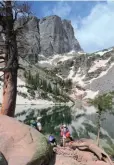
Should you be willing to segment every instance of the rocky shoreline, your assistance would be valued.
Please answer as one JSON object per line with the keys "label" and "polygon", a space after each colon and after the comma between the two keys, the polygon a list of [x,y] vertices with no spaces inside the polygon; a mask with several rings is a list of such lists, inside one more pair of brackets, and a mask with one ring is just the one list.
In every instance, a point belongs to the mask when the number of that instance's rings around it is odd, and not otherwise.
{"label": "rocky shoreline", "polygon": [[114,165],[110,158],[105,152],[105,151],[97,146],[92,140],[84,139],[78,140],[71,143],[67,143],[65,147],[62,147],[58,146],[53,148],[49,143],[44,135],[39,132],[33,128],[20,122],[13,118],[7,116],[1,115],[0,116],[0,151],[1,155],[0,156],[0,165],[89,165],[93,164],[100,165]]}

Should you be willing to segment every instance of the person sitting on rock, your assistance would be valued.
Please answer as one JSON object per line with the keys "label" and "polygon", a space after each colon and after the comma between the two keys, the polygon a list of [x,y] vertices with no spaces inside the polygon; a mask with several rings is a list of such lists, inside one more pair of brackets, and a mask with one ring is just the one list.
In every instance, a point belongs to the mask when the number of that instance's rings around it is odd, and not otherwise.
{"label": "person sitting on rock", "polygon": [[61,126],[60,129],[61,133],[60,133],[62,138],[61,141],[60,145],[63,146],[65,146],[65,143],[72,141],[73,141],[72,136],[71,138],[70,132],[67,126],[65,124]]}
{"label": "person sitting on rock", "polygon": [[40,121],[41,119],[41,117],[37,117],[37,130],[40,132],[42,132],[42,126]]}

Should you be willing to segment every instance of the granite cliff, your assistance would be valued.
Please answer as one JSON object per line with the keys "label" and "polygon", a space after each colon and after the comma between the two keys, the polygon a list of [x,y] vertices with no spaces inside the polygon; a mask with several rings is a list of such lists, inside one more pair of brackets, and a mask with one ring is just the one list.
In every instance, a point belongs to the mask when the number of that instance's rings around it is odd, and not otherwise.
{"label": "granite cliff", "polygon": [[15,22],[15,29],[18,29],[18,34],[17,38],[19,50],[19,54],[23,57],[24,57],[31,62],[32,62],[36,63],[38,60],[38,54],[42,54],[46,56],[47,57],[51,56],[54,54],[60,54],[67,53],[73,50],[76,52],[81,51],[82,51],[78,41],[77,40],[74,35],[74,30],[72,26],[70,21],[66,20],[63,20],[59,17],[55,15],[54,16],[50,16],[43,18],[39,20],[39,19],[35,17],[23,18],[23,17],[19,19],[19,20]]}

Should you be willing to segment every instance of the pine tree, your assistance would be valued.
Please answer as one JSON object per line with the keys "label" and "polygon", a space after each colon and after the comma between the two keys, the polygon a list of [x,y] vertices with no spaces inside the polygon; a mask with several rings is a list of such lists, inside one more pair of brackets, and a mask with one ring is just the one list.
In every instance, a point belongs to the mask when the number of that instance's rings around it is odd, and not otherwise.
{"label": "pine tree", "polygon": [[91,98],[89,102],[94,105],[97,109],[98,118],[97,119],[97,143],[99,147],[100,132],[101,126],[102,115],[107,111],[112,111],[113,109],[112,98],[114,97],[110,94],[106,94],[108,93],[101,95],[94,97],[96,98],[92,100]]}
{"label": "pine tree", "polygon": [[60,92],[58,87],[57,86],[56,84],[53,89],[53,93],[57,96],[60,95]]}
{"label": "pine tree", "polygon": [[24,71],[23,77],[24,76],[26,79],[27,77],[27,71]]}
{"label": "pine tree", "polygon": [[52,93],[52,88],[50,83],[48,83],[47,91],[50,93]]}
{"label": "pine tree", "polygon": [[27,74],[27,82],[30,86],[31,85],[33,81],[31,71],[30,73],[30,69]]}
{"label": "pine tree", "polygon": [[67,79],[65,82],[66,89],[67,88],[69,89],[72,88],[72,80],[71,79]]}
{"label": "pine tree", "polygon": [[43,90],[46,91],[47,91],[47,84],[46,80],[43,80],[42,82]]}
{"label": "pine tree", "polygon": [[36,73],[35,77],[36,81],[37,88],[39,85],[39,73]]}

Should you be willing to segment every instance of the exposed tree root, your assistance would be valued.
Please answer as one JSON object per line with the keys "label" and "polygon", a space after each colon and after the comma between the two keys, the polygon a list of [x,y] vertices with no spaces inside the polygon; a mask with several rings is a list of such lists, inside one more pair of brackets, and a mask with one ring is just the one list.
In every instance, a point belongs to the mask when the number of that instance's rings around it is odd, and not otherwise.
{"label": "exposed tree root", "polygon": [[92,140],[82,139],[80,140],[79,140],[71,142],[65,144],[65,147],[61,147],[59,146],[55,148],[54,147],[54,152],[60,155],[68,156],[71,157],[76,158],[78,156],[76,152],[75,153],[76,149],[83,151],[85,151],[93,153],[93,155],[95,155],[96,156],[98,160],[103,161],[111,165],[113,165],[113,163],[107,153],[102,149],[97,146]]}

